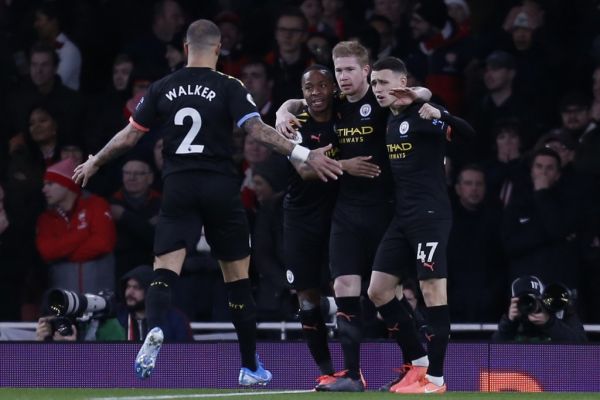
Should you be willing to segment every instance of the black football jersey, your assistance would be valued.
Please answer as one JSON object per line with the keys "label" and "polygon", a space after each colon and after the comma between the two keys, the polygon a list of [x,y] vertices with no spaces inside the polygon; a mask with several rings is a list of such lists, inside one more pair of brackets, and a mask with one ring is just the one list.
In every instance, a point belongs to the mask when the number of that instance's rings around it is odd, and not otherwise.
{"label": "black football jersey", "polygon": [[390,117],[386,133],[387,150],[395,183],[396,201],[396,210],[403,216],[416,218],[423,216],[451,218],[451,211],[447,191],[444,161],[449,125],[445,122],[437,119],[427,120],[420,117],[418,112],[423,103],[416,103],[409,106],[399,114]]}
{"label": "black football jersey", "polygon": [[[289,209],[293,209],[314,210],[318,208],[328,209],[334,203],[337,192],[337,181],[332,181],[324,182],[318,179],[312,180],[303,180],[290,163],[291,170],[288,188],[284,201],[284,208]],[[318,148],[323,147],[329,144],[333,146],[327,153],[330,158],[336,159],[338,151],[337,138],[334,129],[334,124],[333,120],[326,122],[319,122],[314,120],[306,110],[296,116],[302,122],[302,126],[298,131],[302,137],[301,145],[312,150]]]}
{"label": "black football jersey", "polygon": [[372,156],[371,162],[378,165],[381,170],[381,174],[375,178],[356,177],[346,173],[340,178],[339,201],[357,205],[370,205],[390,201],[393,197],[392,183],[385,145],[385,130],[389,111],[379,106],[371,89],[367,93],[360,101],[350,102],[346,99],[339,100],[335,105],[336,117],[335,128],[340,149],[340,159],[348,159],[358,156]]}
{"label": "black football jersey", "polygon": [[260,117],[251,96],[239,80],[208,68],[194,67],[181,69],[153,83],[139,103],[130,121],[139,129],[144,130],[155,127],[160,130],[164,139],[164,162],[163,177],[175,172],[190,170],[205,170],[228,174],[236,174],[232,158],[232,132],[234,123],[240,126],[250,118]]}

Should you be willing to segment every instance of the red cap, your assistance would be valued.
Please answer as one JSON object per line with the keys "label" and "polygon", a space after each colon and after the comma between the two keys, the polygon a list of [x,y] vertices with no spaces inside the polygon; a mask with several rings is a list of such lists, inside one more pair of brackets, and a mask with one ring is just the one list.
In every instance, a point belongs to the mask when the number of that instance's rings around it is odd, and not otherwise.
{"label": "red cap", "polygon": [[71,158],[66,158],[68,159],[63,160],[48,167],[46,171],[44,176],[44,180],[47,181],[57,183],[75,193],[80,193],[81,189],[75,182],[72,178],[76,164]]}

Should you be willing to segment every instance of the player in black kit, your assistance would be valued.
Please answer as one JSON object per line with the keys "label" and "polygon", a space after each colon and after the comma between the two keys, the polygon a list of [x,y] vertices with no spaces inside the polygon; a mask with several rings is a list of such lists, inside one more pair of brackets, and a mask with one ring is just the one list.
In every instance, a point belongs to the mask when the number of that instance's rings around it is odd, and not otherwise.
{"label": "player in black kit", "polygon": [[263,368],[256,355],[256,310],[248,277],[249,253],[249,232],[246,218],[240,199],[239,184],[232,161],[232,128],[234,122],[256,138],[293,160],[304,162],[322,179],[334,179],[343,172],[338,162],[327,157],[325,153],[330,147],[311,150],[299,145],[295,145],[262,122],[251,95],[238,80],[215,71],[220,48],[220,30],[209,20],[198,20],[191,24],[187,31],[184,48],[188,57],[187,66],[153,83],[138,104],[129,124],[121,131],[97,154],[76,168],[74,179],[84,185],[100,166],[131,148],[150,127],[159,126],[164,133],[163,197],[154,244],[154,277],[146,297],[147,320],[150,330],[135,362],[136,374],[141,378],[147,377],[153,369],[163,338],[160,326],[170,305],[171,288],[180,273],[187,249],[197,242],[203,225],[213,254],[219,261],[228,292],[230,313],[238,336],[242,362],[239,378],[240,385],[265,384],[272,379],[271,373]]}
{"label": "player in black kit", "polygon": [[[378,103],[383,107],[389,107],[393,114],[388,122],[386,136],[387,150],[395,187],[395,213],[380,244],[375,257],[368,294],[383,318],[389,331],[396,339],[402,350],[405,362],[409,362],[406,373],[390,385],[388,390],[397,393],[442,393],[446,391],[443,375],[443,366],[450,330],[446,291],[447,266],[446,261],[446,249],[451,223],[451,209],[447,191],[444,167],[445,146],[450,134],[474,135],[473,129],[462,119],[452,116],[440,107],[421,102],[405,105],[394,96],[395,88],[405,87],[407,71],[403,61],[393,57],[388,57],[375,63],[371,75],[371,84]],[[424,350],[419,341],[414,319],[396,297],[397,287],[403,278],[411,275],[408,271],[414,266],[417,270],[417,274],[426,305],[426,315],[429,331],[427,335],[428,351]]]}
{"label": "player in black kit", "polygon": [[[329,230],[331,221],[331,215],[337,192],[336,182],[322,182],[315,180],[316,176],[299,161],[291,162],[296,170],[291,173],[288,189],[283,201],[284,217],[283,235],[284,251],[284,261],[287,268],[286,277],[288,281],[296,291],[300,308],[299,317],[308,346],[312,356],[324,377],[333,375],[334,371],[328,346],[327,330],[320,305],[321,301],[321,288],[329,283],[328,256]],[[337,138],[335,134],[332,112],[332,103],[336,88],[332,72],[322,65],[313,65],[305,70],[301,80],[303,95],[308,107],[296,116],[303,124],[298,130],[300,142],[309,149],[321,147],[330,144],[334,145],[329,154],[333,159],[337,150]]]}
{"label": "player in black kit", "polygon": [[[330,241],[330,266],[338,310],[337,316],[338,334],[344,356],[344,372],[321,379],[316,391],[362,391],[366,388],[360,372],[360,344],[362,337],[362,323],[360,299],[363,278],[369,277],[377,246],[393,214],[393,187],[385,145],[385,128],[389,112],[385,108],[380,108],[367,80],[370,68],[367,49],[356,42],[339,42],[332,51],[336,79],[343,95],[335,105],[335,126],[340,148],[340,157],[345,173],[341,178],[339,191],[332,218]],[[294,121],[288,114],[278,111],[279,129],[285,129],[289,121]],[[406,89],[413,95],[429,99],[431,93],[426,89],[420,89],[416,92]],[[298,107],[294,102],[285,102],[281,109]]]}

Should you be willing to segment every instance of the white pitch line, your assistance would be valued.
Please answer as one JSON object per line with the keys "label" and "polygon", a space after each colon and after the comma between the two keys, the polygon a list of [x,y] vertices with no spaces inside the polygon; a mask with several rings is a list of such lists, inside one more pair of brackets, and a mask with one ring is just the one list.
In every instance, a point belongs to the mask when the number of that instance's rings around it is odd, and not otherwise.
{"label": "white pitch line", "polygon": [[92,398],[89,400],[160,400],[183,399],[217,398],[226,397],[249,396],[267,395],[284,394],[305,393],[313,392],[313,390],[293,390],[291,391],[272,391],[250,392],[217,393],[207,394],[164,395],[137,396],[115,397],[100,397]]}

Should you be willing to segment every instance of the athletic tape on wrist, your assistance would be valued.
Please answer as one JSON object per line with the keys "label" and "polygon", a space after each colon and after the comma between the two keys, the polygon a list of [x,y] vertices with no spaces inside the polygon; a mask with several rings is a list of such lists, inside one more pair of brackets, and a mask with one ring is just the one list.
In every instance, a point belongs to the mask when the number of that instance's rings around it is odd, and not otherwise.
{"label": "athletic tape on wrist", "polygon": [[310,151],[309,149],[300,145],[296,145],[293,149],[290,156],[290,159],[294,161],[304,162],[308,159]]}

